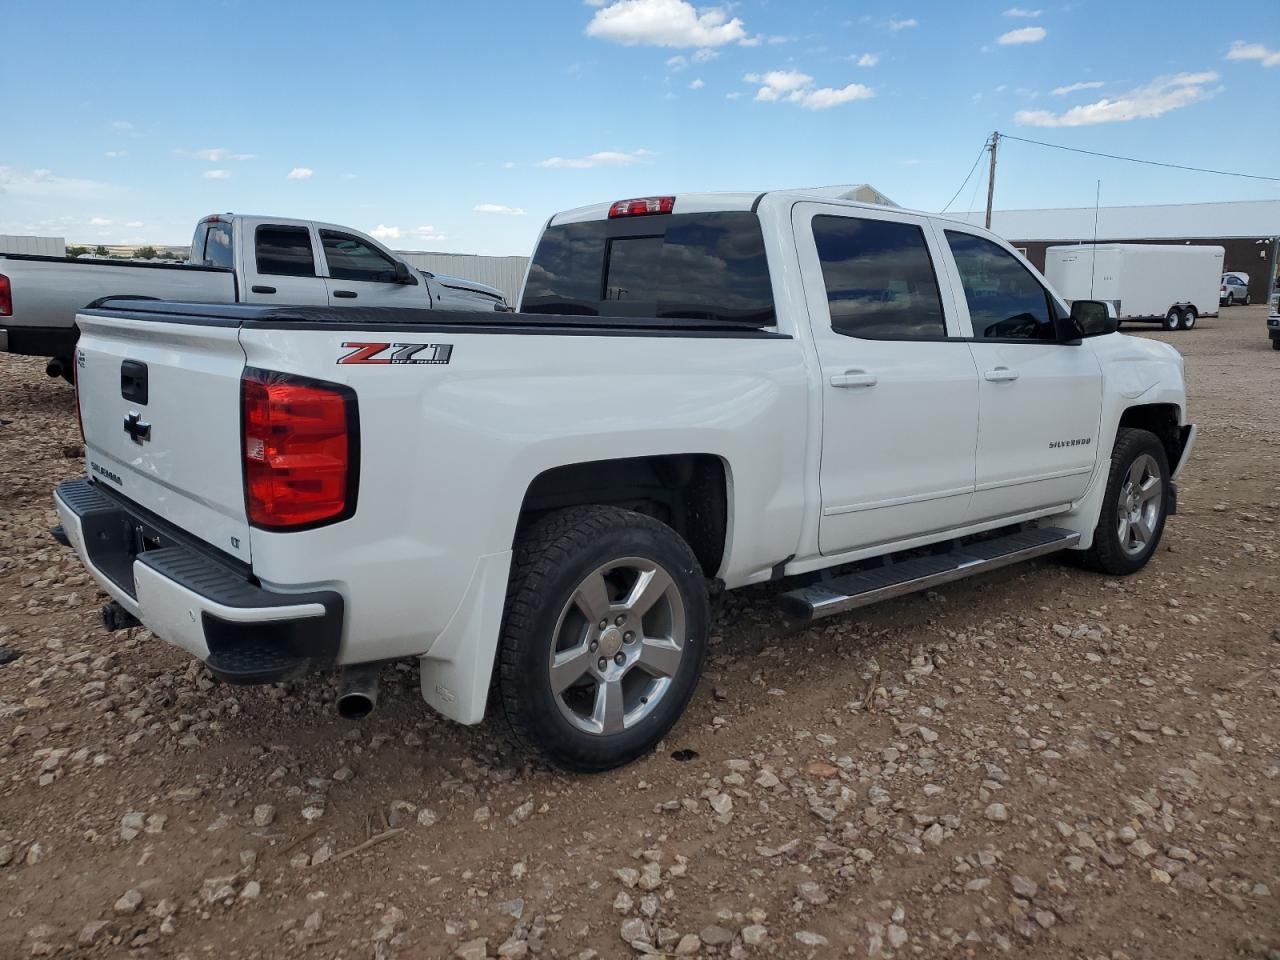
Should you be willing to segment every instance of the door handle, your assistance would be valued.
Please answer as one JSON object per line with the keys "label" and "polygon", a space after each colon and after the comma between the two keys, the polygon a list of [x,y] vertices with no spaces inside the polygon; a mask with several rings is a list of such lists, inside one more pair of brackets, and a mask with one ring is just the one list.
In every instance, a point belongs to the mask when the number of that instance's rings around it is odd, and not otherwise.
{"label": "door handle", "polygon": [[260,294],[274,294],[277,292],[275,287],[263,285],[254,285],[250,288],[252,292]]}
{"label": "door handle", "polygon": [[354,291],[344,290],[333,290],[333,296],[339,298],[356,298],[358,294]]}
{"label": "door handle", "polygon": [[1009,382],[1017,380],[1019,376],[1018,370],[1003,366],[998,366],[993,369],[989,370],[984,373],[984,379],[991,382]]}
{"label": "door handle", "polygon": [[831,376],[829,383],[834,387],[843,388],[855,388],[872,387],[878,383],[878,376],[864,371],[855,369]]}

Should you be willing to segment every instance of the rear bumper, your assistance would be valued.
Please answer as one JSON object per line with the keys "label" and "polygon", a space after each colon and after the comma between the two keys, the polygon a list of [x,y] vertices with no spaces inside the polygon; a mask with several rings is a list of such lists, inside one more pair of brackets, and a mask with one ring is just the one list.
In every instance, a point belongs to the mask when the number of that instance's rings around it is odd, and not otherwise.
{"label": "rear bumper", "polygon": [[62,357],[71,358],[78,338],[78,330],[75,326],[61,327],[4,326],[4,320],[0,318],[0,352],[9,352],[17,354],[45,357]]}
{"label": "rear bumper", "polygon": [[150,513],[84,478],[60,483],[53,494],[64,536],[103,590],[156,635],[204,661],[216,676],[233,683],[271,683],[294,678],[335,663],[340,645],[344,613],[343,597],[335,591],[288,593],[266,590],[256,584],[246,568],[218,557],[213,549],[192,540]]}

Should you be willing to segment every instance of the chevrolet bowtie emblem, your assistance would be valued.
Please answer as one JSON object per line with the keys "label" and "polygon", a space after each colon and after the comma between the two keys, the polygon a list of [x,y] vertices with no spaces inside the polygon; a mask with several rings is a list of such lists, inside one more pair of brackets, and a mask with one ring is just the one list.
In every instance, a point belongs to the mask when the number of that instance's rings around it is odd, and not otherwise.
{"label": "chevrolet bowtie emblem", "polygon": [[140,444],[150,440],[151,424],[141,419],[140,414],[131,411],[124,419],[124,429],[135,443]]}

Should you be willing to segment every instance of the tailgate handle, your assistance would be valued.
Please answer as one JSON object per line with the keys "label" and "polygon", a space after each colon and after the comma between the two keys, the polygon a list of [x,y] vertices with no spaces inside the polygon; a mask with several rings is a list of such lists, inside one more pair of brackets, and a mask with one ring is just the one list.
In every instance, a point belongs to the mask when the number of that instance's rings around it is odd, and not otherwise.
{"label": "tailgate handle", "polygon": [[274,294],[277,292],[275,287],[263,285],[254,285],[250,288],[253,293],[264,294]]}
{"label": "tailgate handle", "polygon": [[124,399],[142,405],[146,405],[148,401],[148,369],[146,364],[135,360],[124,360],[121,365],[121,394]]}

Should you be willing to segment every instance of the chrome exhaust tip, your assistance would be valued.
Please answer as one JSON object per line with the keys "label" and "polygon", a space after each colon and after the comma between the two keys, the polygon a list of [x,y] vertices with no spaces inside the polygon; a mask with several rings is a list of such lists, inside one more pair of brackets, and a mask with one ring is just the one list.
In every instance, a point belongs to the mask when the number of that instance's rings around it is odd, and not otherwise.
{"label": "chrome exhaust tip", "polygon": [[366,718],[375,709],[378,698],[378,688],[382,670],[381,664],[356,664],[342,669],[339,681],[339,689],[336,703],[338,715],[351,721]]}

